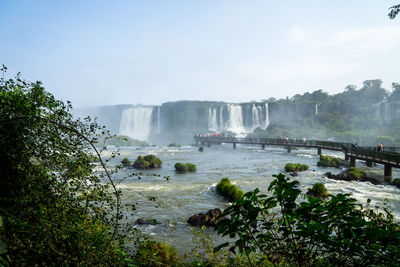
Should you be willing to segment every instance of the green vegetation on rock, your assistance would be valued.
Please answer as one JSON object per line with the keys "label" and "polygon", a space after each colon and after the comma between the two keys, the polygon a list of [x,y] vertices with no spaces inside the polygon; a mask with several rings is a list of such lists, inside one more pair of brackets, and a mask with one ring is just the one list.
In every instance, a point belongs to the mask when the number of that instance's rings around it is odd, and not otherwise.
{"label": "green vegetation on rock", "polygon": [[196,172],[197,170],[197,168],[195,164],[187,163],[179,163],[179,162],[174,165],[176,172]]}
{"label": "green vegetation on rock", "polygon": [[234,201],[240,199],[244,194],[245,193],[241,190],[235,185],[231,184],[229,178],[223,178],[216,186],[217,192],[221,195],[225,197],[229,201]]}
{"label": "green vegetation on rock", "polygon": [[199,152],[203,152],[204,151],[204,147],[202,146],[199,147]]}
{"label": "green vegetation on rock", "polygon": [[167,146],[170,147],[181,147],[181,145],[176,143],[171,143]]}
{"label": "green vegetation on rock", "polygon": [[155,156],[151,154],[150,154],[143,157],[139,155],[133,164],[133,168],[142,170],[146,169],[161,168],[162,164],[162,161],[158,158]]}
{"label": "green vegetation on rock", "polygon": [[400,188],[400,178],[397,178],[393,180],[393,184]]}
{"label": "green vegetation on rock", "polygon": [[328,196],[328,192],[324,184],[322,183],[315,183],[311,189],[309,189],[308,194],[314,196],[314,197],[318,197],[327,198]]}
{"label": "green vegetation on rock", "polygon": [[308,170],[309,166],[305,164],[293,163],[287,163],[284,168],[288,172],[298,172]]}
{"label": "green vegetation on rock", "polygon": [[343,161],[341,159],[334,157],[320,155],[320,159],[317,163],[317,166],[324,167],[339,167],[343,165]]}
{"label": "green vegetation on rock", "polygon": [[146,147],[150,145],[147,142],[134,139],[131,138],[127,136],[113,136],[103,140],[104,144],[107,145],[113,145],[117,147],[124,146],[135,146]]}
{"label": "green vegetation on rock", "polygon": [[348,171],[348,175],[354,179],[355,180],[359,180],[365,177],[366,175],[363,171],[357,168],[354,167],[350,167]]}
{"label": "green vegetation on rock", "polygon": [[125,167],[129,167],[131,165],[131,161],[127,158],[124,158],[121,162],[124,168]]}

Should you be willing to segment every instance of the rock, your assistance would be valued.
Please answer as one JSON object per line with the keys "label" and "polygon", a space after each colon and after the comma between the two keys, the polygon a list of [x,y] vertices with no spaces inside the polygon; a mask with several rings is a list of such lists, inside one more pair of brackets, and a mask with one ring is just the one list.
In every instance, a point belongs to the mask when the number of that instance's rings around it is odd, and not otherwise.
{"label": "rock", "polygon": [[288,174],[291,175],[293,177],[299,176],[298,175],[298,173],[296,172],[292,172]]}
{"label": "rock", "polygon": [[369,182],[375,185],[379,185],[382,184],[381,182],[373,178],[369,177],[368,177],[364,174],[360,179],[356,179],[349,175],[349,170],[346,170],[342,172],[336,175],[335,175],[330,172],[325,173],[325,177],[336,180],[353,181],[365,182]]}
{"label": "rock", "polygon": [[144,219],[140,218],[136,220],[136,224],[143,225],[155,225],[162,224],[156,221],[158,220],[154,219]]}
{"label": "rock", "polygon": [[193,226],[204,226],[202,225],[209,226],[214,226],[220,221],[225,220],[225,217],[218,218],[222,213],[222,211],[218,208],[214,209],[211,209],[206,212],[208,213],[199,213],[192,216],[186,221]]}

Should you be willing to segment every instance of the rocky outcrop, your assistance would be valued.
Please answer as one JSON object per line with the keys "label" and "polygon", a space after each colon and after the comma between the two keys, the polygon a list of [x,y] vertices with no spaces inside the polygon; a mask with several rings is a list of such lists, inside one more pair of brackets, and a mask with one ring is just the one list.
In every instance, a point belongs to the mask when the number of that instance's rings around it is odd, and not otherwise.
{"label": "rocky outcrop", "polygon": [[209,210],[205,213],[199,213],[192,216],[186,221],[193,226],[204,226],[202,225],[214,227],[219,221],[225,220],[225,217],[220,217],[221,214],[222,216],[222,212],[220,209],[216,208],[217,209],[211,209]]}
{"label": "rocky outcrop", "polygon": [[375,185],[383,184],[381,182],[373,178],[369,177],[366,176],[365,173],[359,178],[358,179],[349,174],[350,170],[346,170],[336,175],[329,172],[325,173],[325,177],[336,180],[353,181],[365,182],[369,182]]}

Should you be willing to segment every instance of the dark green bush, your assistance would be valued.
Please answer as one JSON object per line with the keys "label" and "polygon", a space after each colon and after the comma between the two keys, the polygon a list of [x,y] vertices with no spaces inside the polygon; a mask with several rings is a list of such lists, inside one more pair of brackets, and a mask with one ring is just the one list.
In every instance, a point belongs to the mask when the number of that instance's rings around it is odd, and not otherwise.
{"label": "dark green bush", "polygon": [[395,180],[394,178],[393,184],[400,188],[400,178],[396,178]]}
{"label": "dark green bush", "polygon": [[124,158],[121,162],[124,167],[127,167],[131,165],[131,162],[128,158]]}
{"label": "dark green bush", "polygon": [[287,163],[285,166],[285,170],[288,172],[296,172],[308,170],[309,166],[305,164],[293,163]]}
{"label": "dark green bush", "polygon": [[317,166],[324,167],[339,167],[343,165],[343,161],[341,159],[333,157],[331,157],[320,155],[320,159],[317,163]]}
{"label": "dark green bush", "polygon": [[204,147],[202,146],[199,147],[199,152],[203,152],[204,151]]}
{"label": "dark green bush", "polygon": [[[228,246],[230,250],[245,254],[249,257],[253,253],[259,253],[274,266],[279,266],[284,263],[284,266],[319,266],[323,264],[327,266],[400,266],[400,226],[388,209],[371,208],[368,203],[364,208],[348,194],[331,195],[331,198],[325,201],[321,199],[311,197],[299,202],[300,190],[298,181],[292,181],[283,174],[274,175],[275,179],[268,187],[269,194],[261,193],[259,189],[248,192],[225,209],[223,215],[229,218],[219,222],[216,226],[217,233],[223,236],[228,236],[235,241],[224,243],[216,247],[215,251]],[[317,190],[322,191],[320,185]]]}
{"label": "dark green bush", "polygon": [[144,156],[146,157],[138,156],[133,165],[134,168],[137,169],[144,169],[161,168],[162,162],[160,159],[155,156],[151,154],[149,155]]}
{"label": "dark green bush", "polygon": [[245,193],[241,190],[236,187],[238,186],[233,185],[228,178],[224,178],[217,184],[216,188],[218,193],[228,199],[228,201],[234,201],[241,198],[244,194]]}

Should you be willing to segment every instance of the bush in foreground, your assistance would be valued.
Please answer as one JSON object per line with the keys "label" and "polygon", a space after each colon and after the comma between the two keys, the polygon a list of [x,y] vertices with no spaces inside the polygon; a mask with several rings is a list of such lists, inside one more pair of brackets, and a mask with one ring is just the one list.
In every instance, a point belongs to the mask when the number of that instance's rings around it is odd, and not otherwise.
{"label": "bush in foreground", "polygon": [[229,178],[224,178],[217,184],[216,188],[218,193],[223,196],[229,201],[234,201],[240,199],[244,194],[244,192],[242,190],[238,189],[236,185],[231,184]]}
{"label": "bush in foreground", "polygon": [[146,157],[138,156],[133,165],[133,168],[142,170],[146,169],[161,168],[162,164],[162,161],[157,157],[151,154],[149,155],[144,156]]}
{"label": "bush in foreground", "polygon": [[320,159],[317,163],[317,166],[324,167],[339,167],[343,165],[343,161],[341,159],[333,157],[326,156],[320,155]]}
{"label": "bush in foreground", "polygon": [[179,162],[174,165],[176,172],[196,172],[197,170],[197,168],[195,164],[187,163],[179,163]]}
{"label": "bush in foreground", "polygon": [[179,260],[176,250],[170,246],[165,243],[153,241],[145,241],[140,244],[137,252],[135,256],[135,259],[137,266],[141,266],[145,267],[150,266],[178,266],[184,263]]}
{"label": "bush in foreground", "polygon": [[287,163],[284,168],[288,172],[296,172],[308,170],[309,166],[305,164],[293,163]]}
{"label": "bush in foreground", "polygon": [[325,201],[311,197],[298,203],[301,191],[298,187],[299,181],[292,181],[283,174],[274,175],[275,179],[267,189],[273,194],[261,194],[258,189],[248,192],[229,207],[224,210],[223,215],[231,218],[220,222],[216,225],[216,229],[219,234],[236,239],[232,242],[226,242],[218,246],[216,250],[229,246],[231,251],[237,251],[250,257],[251,253],[257,253],[261,255],[275,266],[283,263],[288,266],[320,266],[321,264],[329,266],[400,266],[400,226],[388,209],[374,209],[367,204],[364,208],[353,198],[348,194],[331,195],[330,199]]}

